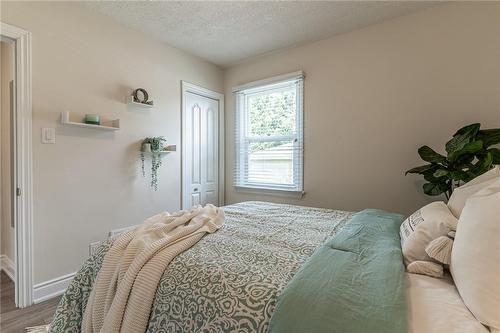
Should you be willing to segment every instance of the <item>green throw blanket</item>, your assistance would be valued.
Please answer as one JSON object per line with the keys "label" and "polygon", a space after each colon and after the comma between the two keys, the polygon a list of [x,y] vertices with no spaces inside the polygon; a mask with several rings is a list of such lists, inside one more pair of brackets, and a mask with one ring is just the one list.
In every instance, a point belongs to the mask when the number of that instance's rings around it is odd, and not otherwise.
{"label": "green throw blanket", "polygon": [[340,233],[318,248],[286,287],[280,296],[270,324],[269,333],[301,333],[305,332],[318,333],[398,333],[407,332],[405,288],[404,287],[404,269],[400,242],[399,229],[404,217],[378,210],[368,209],[356,214]]}

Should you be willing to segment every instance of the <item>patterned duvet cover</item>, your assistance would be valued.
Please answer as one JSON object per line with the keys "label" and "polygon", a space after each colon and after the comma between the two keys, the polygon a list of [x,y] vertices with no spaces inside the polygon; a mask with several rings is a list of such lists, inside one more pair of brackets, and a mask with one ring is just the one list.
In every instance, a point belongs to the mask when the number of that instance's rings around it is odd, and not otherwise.
{"label": "patterned duvet cover", "polygon": [[[317,247],[338,232],[351,217],[352,213],[334,210],[257,202],[245,202],[224,207],[226,219],[223,227],[218,232],[206,236],[191,248],[175,258],[165,272],[158,286],[149,321],[148,332],[266,332],[279,294],[304,262],[309,258]],[[79,332],[87,300],[105,255],[113,243],[108,239],[84,264],[61,299],[50,328],[50,332]]]}

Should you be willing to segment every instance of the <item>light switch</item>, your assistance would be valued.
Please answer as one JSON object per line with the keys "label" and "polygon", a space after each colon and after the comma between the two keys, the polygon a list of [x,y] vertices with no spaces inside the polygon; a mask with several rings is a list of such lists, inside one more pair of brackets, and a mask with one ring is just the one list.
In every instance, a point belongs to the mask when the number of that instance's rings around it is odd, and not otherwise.
{"label": "light switch", "polygon": [[55,128],[42,128],[42,135],[41,142],[44,144],[55,144],[56,141]]}

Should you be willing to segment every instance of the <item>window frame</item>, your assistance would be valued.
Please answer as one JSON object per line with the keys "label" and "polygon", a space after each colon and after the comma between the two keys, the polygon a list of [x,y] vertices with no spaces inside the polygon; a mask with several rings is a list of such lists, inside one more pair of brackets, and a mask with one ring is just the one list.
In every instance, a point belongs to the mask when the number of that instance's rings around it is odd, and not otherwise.
{"label": "window frame", "polygon": [[[236,138],[235,143],[235,164],[234,187],[239,190],[255,192],[262,192],[264,191],[270,194],[284,195],[295,194],[303,195],[304,191],[303,179],[304,167],[304,147],[303,143],[304,131],[303,116],[304,86],[304,74],[300,71],[249,83],[233,88],[233,92],[235,96],[236,129],[235,134]],[[289,135],[271,136],[260,136],[250,135],[248,126],[250,114],[248,111],[248,98],[260,94],[264,94],[268,91],[284,90],[289,88],[291,85],[295,85],[295,132]],[[249,154],[248,149],[252,143],[259,142],[276,142],[279,141],[289,141],[293,143],[292,154],[292,184],[280,184],[260,182],[253,182],[248,179]]]}

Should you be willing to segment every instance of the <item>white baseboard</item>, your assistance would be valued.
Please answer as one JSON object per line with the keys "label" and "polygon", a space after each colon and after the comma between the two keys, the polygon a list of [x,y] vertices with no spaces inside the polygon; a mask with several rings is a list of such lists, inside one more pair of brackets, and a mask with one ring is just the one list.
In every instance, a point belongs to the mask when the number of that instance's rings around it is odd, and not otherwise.
{"label": "white baseboard", "polygon": [[[36,304],[63,294],[72,280],[76,273],[75,272],[60,277],[37,284],[34,286],[33,297],[34,303]],[[109,237],[116,237],[119,235],[136,227],[137,226],[131,226],[113,230],[109,232]],[[92,255],[92,249],[98,246],[102,242],[97,242],[90,244],[90,251]]]}
{"label": "white baseboard", "polygon": [[54,279],[43,282],[35,285],[33,295],[34,303],[36,304],[63,294],[72,280],[76,273],[71,273]]}
{"label": "white baseboard", "polygon": [[133,229],[139,225],[132,225],[134,226],[129,226],[117,229],[114,229],[109,232],[108,236],[109,238],[113,238],[118,236]]}
{"label": "white baseboard", "polygon": [[9,278],[13,281],[15,281],[15,267],[14,263],[10,258],[5,255],[0,255],[0,269],[4,271]]}

